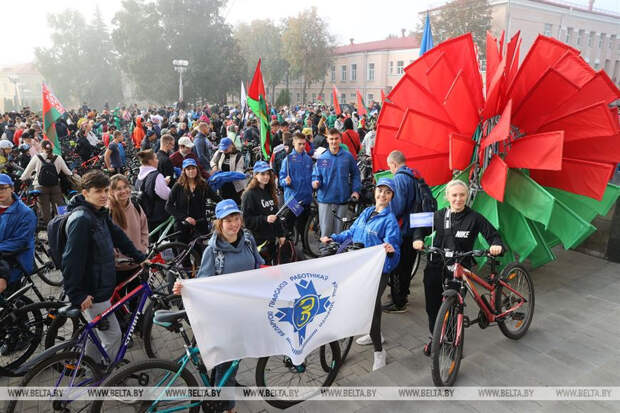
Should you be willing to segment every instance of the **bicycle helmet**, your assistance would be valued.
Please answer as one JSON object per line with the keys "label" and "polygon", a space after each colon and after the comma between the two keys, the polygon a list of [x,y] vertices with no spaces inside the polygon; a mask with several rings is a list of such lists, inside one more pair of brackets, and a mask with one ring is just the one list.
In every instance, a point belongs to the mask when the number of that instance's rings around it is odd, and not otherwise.
{"label": "bicycle helmet", "polygon": [[13,148],[13,144],[10,141],[6,140],[0,140],[0,149],[11,149]]}

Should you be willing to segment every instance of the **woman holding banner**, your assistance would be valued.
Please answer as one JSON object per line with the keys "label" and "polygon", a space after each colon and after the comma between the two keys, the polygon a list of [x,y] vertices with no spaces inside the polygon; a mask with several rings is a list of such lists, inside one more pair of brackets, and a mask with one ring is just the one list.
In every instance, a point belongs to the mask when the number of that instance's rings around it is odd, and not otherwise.
{"label": "woman holding banner", "polygon": [[373,371],[386,365],[386,352],[382,345],[384,341],[380,329],[382,309],[381,298],[386,287],[389,274],[397,266],[400,256],[400,230],[397,221],[390,208],[390,203],[394,194],[394,180],[386,178],[380,178],[375,189],[375,205],[365,209],[355,221],[349,229],[337,234],[333,234],[329,237],[322,237],[321,242],[326,243],[333,240],[338,243],[342,243],[350,238],[353,243],[361,243],[366,247],[383,244],[388,255],[385,261],[374,306],[374,312],[369,335],[360,337],[356,342],[361,345],[374,344],[374,356]]}
{"label": "woman holding banner", "polygon": [[[257,249],[255,241],[249,231],[243,229],[243,217],[235,201],[231,199],[225,199],[217,204],[215,209],[216,219],[213,224],[214,232],[203,255],[197,277],[205,277],[240,272],[259,268],[264,262]],[[226,362],[215,367],[215,376],[214,385],[220,385],[221,379],[233,362]],[[181,295],[182,283],[178,280],[173,287],[173,294]],[[236,370],[229,378],[222,386],[234,386]],[[225,411],[233,412],[235,401],[228,401],[224,407]]]}

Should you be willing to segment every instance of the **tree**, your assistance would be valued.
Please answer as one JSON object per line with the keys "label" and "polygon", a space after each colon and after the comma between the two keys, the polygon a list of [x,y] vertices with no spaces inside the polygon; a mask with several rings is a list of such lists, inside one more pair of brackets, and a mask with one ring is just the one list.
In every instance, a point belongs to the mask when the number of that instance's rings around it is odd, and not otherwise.
{"label": "tree", "polygon": [[333,42],[333,37],[327,30],[327,24],[318,15],[316,6],[299,13],[297,17],[291,17],[286,20],[282,38],[284,55],[290,66],[290,73],[293,78],[300,78],[302,82],[302,103],[305,103],[306,93],[306,87],[313,82],[323,80],[328,69],[332,62]]}
{"label": "tree", "polygon": [[[438,11],[431,13],[430,17],[434,43],[437,44],[451,38],[456,37],[471,32],[478,49],[479,57],[483,59],[486,48],[486,32],[490,29],[492,16],[490,6],[488,0],[454,0],[441,7]],[[418,26],[418,32],[422,33],[426,16],[424,13]]]}
{"label": "tree", "polygon": [[96,9],[93,21],[88,24],[79,11],[69,10],[61,13],[48,16],[48,23],[52,30],[52,46],[48,48],[35,48],[35,64],[46,80],[53,85],[55,92],[61,101],[67,103],[85,100],[91,105],[102,106],[106,102],[118,103],[122,98],[120,79],[116,58],[112,50],[109,34],[102,19],[98,9]]}
{"label": "tree", "polygon": [[284,78],[288,69],[288,63],[282,54],[282,30],[270,20],[255,20],[249,23],[243,23],[235,27],[234,36],[239,45],[242,57],[243,55],[247,63],[248,70],[245,74],[244,79],[251,79],[256,64],[259,58],[263,58],[261,66],[267,89],[271,88],[270,96],[272,103],[275,98],[275,88]]}

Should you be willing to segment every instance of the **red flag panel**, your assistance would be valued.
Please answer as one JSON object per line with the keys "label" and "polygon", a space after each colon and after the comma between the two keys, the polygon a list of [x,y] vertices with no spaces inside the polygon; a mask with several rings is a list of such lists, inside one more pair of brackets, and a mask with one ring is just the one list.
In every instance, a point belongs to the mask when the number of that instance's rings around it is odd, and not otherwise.
{"label": "red flag panel", "polygon": [[605,136],[614,135],[620,132],[617,119],[613,119],[606,102],[599,102],[573,113],[547,123],[539,128],[539,132],[561,130],[565,130],[565,142],[581,139],[594,136]]}
{"label": "red flag panel", "polygon": [[615,164],[601,163],[569,158],[564,158],[561,171],[532,170],[529,175],[540,184],[544,186],[549,186],[589,197],[601,201],[608,182],[615,169]]}
{"label": "red flag panel", "polygon": [[266,101],[266,96],[262,74],[261,69],[261,59],[259,58],[252,81],[248,89],[247,95],[252,99],[257,101],[259,100],[259,96],[263,96]]}
{"label": "red flag panel", "polygon": [[335,86],[333,86],[332,93],[335,111],[337,115],[340,115],[342,113],[341,110],[340,105],[338,99],[338,95],[337,97],[338,92]]}
{"label": "red flag panel", "polygon": [[424,178],[425,182],[430,186],[440,185],[446,183],[452,179],[452,173],[448,164],[448,159],[449,155],[446,153],[444,154],[437,154],[422,156],[412,156],[406,155],[407,160],[407,164],[410,168],[417,169]]}
{"label": "red flag panel", "polygon": [[379,115],[378,120],[378,124],[391,127],[398,128],[402,122],[405,112],[402,108],[395,104],[386,101],[384,102]]}
{"label": "red flag panel", "polygon": [[620,134],[610,136],[594,137],[566,142],[564,146],[564,156],[568,158],[574,158],[605,163],[616,163],[620,161]]}
{"label": "red flag panel", "polygon": [[452,126],[422,113],[409,109],[406,113],[402,123],[396,136],[397,141],[408,142],[421,147],[426,148],[437,153],[448,153],[448,143],[450,134],[456,132]]}
{"label": "red flag panel", "polygon": [[506,164],[512,168],[522,168],[552,170],[561,170],[562,164],[564,133],[563,131],[551,132],[525,136],[514,141],[505,159]]}
{"label": "red flag panel", "polygon": [[498,155],[494,155],[489,164],[485,170],[481,180],[481,186],[487,194],[498,201],[503,202],[504,198],[505,188],[508,170],[508,166]]}
{"label": "red flag panel", "polygon": [[406,157],[424,156],[438,153],[436,152],[416,145],[410,142],[397,140],[396,137],[399,128],[386,126],[379,124],[376,132],[375,145],[373,148],[372,156],[373,162],[373,170],[388,169],[386,159],[390,152],[396,149],[401,150]]}
{"label": "red flag panel", "polygon": [[498,113],[498,105],[500,101],[501,97],[502,88],[503,74],[505,67],[506,60],[502,59],[499,64],[499,66],[490,84],[487,84],[487,99],[481,115],[482,119],[487,119],[494,116]]}
{"label": "red flag panel", "polygon": [[[487,65],[486,76],[486,85],[490,85],[491,81],[495,74],[501,59],[497,44],[497,39],[487,30],[486,37],[486,61]],[[487,89],[487,98],[488,94],[489,89]]]}
{"label": "red flag panel", "polygon": [[451,134],[449,144],[449,167],[454,170],[464,170],[470,164],[475,143],[471,136],[456,134]]}
{"label": "red flag panel", "polygon": [[468,86],[465,82],[462,71],[459,71],[445,97],[443,105],[446,111],[452,119],[454,125],[461,134],[469,135],[473,134],[479,122],[478,111],[473,102],[468,91]]}
{"label": "red flag panel", "polygon": [[511,119],[512,101],[510,100],[506,106],[503,112],[499,121],[496,125],[492,130],[489,135],[482,139],[480,150],[482,150],[486,147],[497,142],[507,139],[510,129],[511,123]]}
{"label": "red flag panel", "polygon": [[409,108],[441,120],[447,123],[451,123],[451,119],[445,111],[439,100],[439,97],[434,96],[431,92],[426,89],[416,80],[409,75],[405,74],[400,80],[390,93],[389,97],[389,101],[403,108]]}

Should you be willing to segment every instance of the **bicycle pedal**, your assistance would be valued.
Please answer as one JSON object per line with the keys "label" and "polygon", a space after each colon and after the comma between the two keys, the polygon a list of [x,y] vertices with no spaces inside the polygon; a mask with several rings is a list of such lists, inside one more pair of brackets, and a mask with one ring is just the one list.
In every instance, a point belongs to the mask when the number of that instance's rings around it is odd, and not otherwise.
{"label": "bicycle pedal", "polygon": [[471,323],[469,317],[465,315],[463,317],[463,327],[466,328],[470,327]]}

